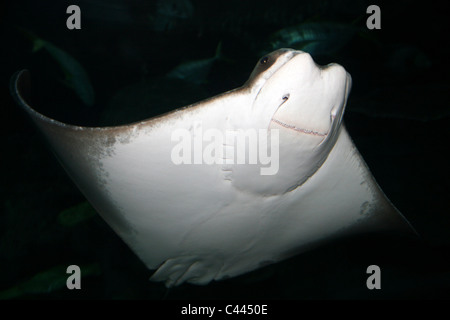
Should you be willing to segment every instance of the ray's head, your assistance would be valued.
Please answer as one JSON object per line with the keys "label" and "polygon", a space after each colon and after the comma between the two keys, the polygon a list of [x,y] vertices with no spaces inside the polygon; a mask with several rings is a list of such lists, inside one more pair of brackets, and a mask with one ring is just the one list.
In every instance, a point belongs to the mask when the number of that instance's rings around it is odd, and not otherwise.
{"label": "ray's head", "polygon": [[350,91],[352,82],[350,74],[340,65],[333,63],[323,66],[317,65],[308,53],[289,49],[280,49],[261,58],[255,67],[247,83],[248,87],[255,96],[252,108],[252,116],[259,113],[263,127],[270,127],[294,132],[304,144],[318,145],[331,138],[339,128],[348,96]]}
{"label": "ray's head", "polygon": [[[279,150],[279,168],[276,174],[269,176],[262,176],[245,174],[241,180],[235,179],[235,184],[244,189],[266,194],[280,194],[294,189],[306,182],[322,165],[333,148],[341,131],[343,114],[351,86],[351,77],[342,66],[334,63],[324,66],[317,65],[308,53],[290,49],[280,49],[261,58],[258,62],[245,86],[252,100],[251,106],[244,112],[238,114],[242,122],[246,122],[249,126],[279,132],[279,137],[274,150]],[[250,172],[251,168],[245,169]]]}

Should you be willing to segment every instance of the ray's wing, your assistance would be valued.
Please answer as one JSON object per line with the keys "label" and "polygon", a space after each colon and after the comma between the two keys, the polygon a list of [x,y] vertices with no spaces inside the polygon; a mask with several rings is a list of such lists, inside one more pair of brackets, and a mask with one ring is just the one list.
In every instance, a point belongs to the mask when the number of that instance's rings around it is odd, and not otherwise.
{"label": "ray's wing", "polygon": [[167,115],[128,125],[115,127],[93,128],[68,125],[44,116],[29,106],[30,77],[28,71],[20,71],[13,77],[11,90],[16,101],[30,116],[51,146],[57,158],[73,180],[87,198],[107,222],[140,257],[150,269],[156,268],[166,259],[179,255],[183,250],[182,243],[193,228],[221,210],[230,201],[229,184],[223,177],[220,166],[191,165],[177,165],[170,159],[173,146],[171,139],[173,128],[181,127],[189,130],[195,119],[204,117],[208,108],[195,108],[179,110]]}

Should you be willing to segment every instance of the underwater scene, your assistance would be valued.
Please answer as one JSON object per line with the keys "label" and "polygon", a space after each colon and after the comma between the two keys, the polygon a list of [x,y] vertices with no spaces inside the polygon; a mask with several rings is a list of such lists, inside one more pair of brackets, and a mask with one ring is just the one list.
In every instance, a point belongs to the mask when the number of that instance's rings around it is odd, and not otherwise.
{"label": "underwater scene", "polygon": [[[449,29],[444,1],[416,4],[406,1],[337,0],[333,1],[269,0],[132,0],[41,1],[17,0],[0,4],[2,43],[0,70],[2,177],[0,187],[0,300],[95,299],[201,300],[230,299],[305,300],[450,299],[450,154],[450,47],[446,45]],[[105,146],[124,144],[149,130],[170,130],[170,120],[182,122],[195,116],[187,109],[169,112],[244,86],[239,90],[208,100],[195,110],[212,109],[213,117],[241,103],[245,106],[258,102],[256,88],[264,95],[263,106],[275,96],[263,88],[273,84],[274,90],[291,81],[289,70],[297,68],[294,59],[310,55],[305,73],[296,73],[311,88],[302,102],[326,100],[326,94],[346,84],[338,115],[332,113],[331,122],[341,120],[351,139],[343,148],[347,155],[355,145],[362,157],[362,176],[375,179],[381,191],[372,204],[364,201],[360,215],[385,208],[406,219],[415,233],[379,232],[369,223],[366,232],[352,233],[353,225],[333,216],[333,210],[325,213],[340,226],[340,237],[314,232],[315,220],[287,215],[289,198],[268,204],[264,215],[255,209],[255,220],[245,219],[245,209],[277,195],[262,180],[253,188],[249,174],[237,181],[239,192],[229,210],[260,231],[242,228],[249,236],[238,238],[231,215],[219,221],[203,239],[199,234],[197,220],[169,219],[163,211],[150,222],[140,215],[134,222],[137,229],[127,226],[128,216],[103,219],[104,213],[126,211],[117,203],[137,185],[119,179],[118,196],[100,189],[105,181],[95,181],[100,173],[107,182],[120,170],[144,178],[159,192],[138,194],[137,203],[126,202],[132,208],[148,208],[149,212],[175,207],[196,213],[228,201],[228,194],[217,191],[214,180],[197,175],[197,169],[173,170],[157,158],[165,149],[163,140],[154,139],[152,174],[139,172],[138,165],[113,165],[97,162],[101,147],[99,140],[106,139]],[[316,164],[301,151],[291,171],[280,169],[285,181],[309,165],[305,179],[282,193],[301,190],[304,182],[325,191],[326,180],[313,180],[316,170],[330,159],[320,154]],[[327,206],[345,215],[345,207],[324,195],[314,204],[306,205],[315,191],[307,191],[296,201],[314,214]],[[288,123],[291,113],[271,123],[319,139],[333,134],[311,127],[317,119],[311,116],[310,127],[302,129]],[[288,236],[285,227],[303,223],[305,250],[294,251],[283,242]],[[165,243],[153,242],[152,235],[135,236],[147,225],[169,243],[174,242],[172,254],[186,254],[171,266]],[[223,266],[214,258],[222,240],[230,240],[236,248],[236,256],[224,258]],[[329,63],[341,65],[350,76],[343,83],[326,77]],[[324,94],[313,90],[313,76],[318,72],[317,84],[326,81]],[[283,96],[279,106],[294,100],[297,86]],[[247,110],[235,111],[237,122],[247,124]],[[357,197],[349,187],[340,203],[351,202]],[[183,251],[181,242],[198,241],[200,247]],[[196,254],[214,257],[210,264],[197,261]],[[262,254],[273,247],[277,254],[273,261]],[[159,259],[148,258],[145,248],[156,251]],[[154,118],[151,129],[145,128],[143,120]],[[330,177],[344,174],[331,166]],[[106,127],[112,130],[88,130],[81,127]],[[325,220],[318,230],[333,229]],[[85,135],[78,140],[71,135],[79,130]],[[252,255],[247,265],[245,251]],[[103,136],[89,141],[97,132]],[[145,148],[141,143],[130,150]],[[128,124],[137,124],[125,133]],[[25,68],[30,73],[16,74]],[[228,262],[230,271],[223,271]]]}

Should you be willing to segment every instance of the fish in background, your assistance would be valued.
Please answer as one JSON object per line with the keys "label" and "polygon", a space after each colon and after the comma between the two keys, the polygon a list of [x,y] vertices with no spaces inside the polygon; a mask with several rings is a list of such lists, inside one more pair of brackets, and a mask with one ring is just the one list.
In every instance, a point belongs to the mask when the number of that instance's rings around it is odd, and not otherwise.
{"label": "fish in background", "polygon": [[[116,125],[129,123],[168,112],[180,105],[188,105],[193,103],[202,99],[206,99],[210,94],[204,85],[208,83],[208,78],[210,74],[212,66],[220,59],[224,59],[222,53],[222,43],[220,42],[213,57],[189,61],[180,64],[175,67],[164,76],[156,77],[146,77],[139,81],[127,85],[116,92],[112,97],[101,113],[100,120],[100,125]],[[177,88],[177,94],[173,95],[173,88]]]}
{"label": "fish in background", "polygon": [[60,68],[64,75],[64,79],[60,81],[76,93],[76,94],[85,105],[89,106],[93,106],[95,101],[95,93],[87,72],[81,64],[75,58],[65,51],[51,43],[22,28],[18,29],[32,42],[33,46],[32,52],[35,53],[43,49],[45,49],[55,61],[59,64]]}
{"label": "fish in background", "polygon": [[[13,286],[6,290],[0,292],[0,300],[13,299],[33,295],[46,294],[58,291],[66,287],[66,282],[68,278],[67,269],[67,265],[59,265],[46,270],[42,271],[34,275],[30,278]],[[83,265],[79,268],[82,270],[82,277],[98,276],[102,274],[102,271],[98,263],[92,263],[87,265]]]}
{"label": "fish in background", "polygon": [[162,32],[171,31],[180,26],[183,25],[193,17],[194,13],[194,7],[190,1],[191,0],[160,0],[156,2],[156,10],[154,14],[150,14],[148,18],[149,18],[152,28],[155,31]]}
{"label": "fish in background", "polygon": [[[102,112],[100,119],[101,125],[116,125],[134,122],[144,118],[152,117],[172,110],[180,105],[188,105],[205,98],[209,96],[208,90],[203,86],[208,82],[208,78],[212,67],[218,60],[223,58],[222,51],[222,42],[217,45],[215,56],[208,58],[189,61],[179,64],[164,76],[153,78],[145,78],[140,81],[130,84],[122,88],[114,94]],[[173,88],[177,88],[177,94],[173,95]]]}
{"label": "fish in background", "polygon": [[218,45],[214,56],[209,58],[190,61],[180,64],[170,71],[166,76],[169,79],[177,79],[186,81],[195,84],[199,85],[207,83],[207,80],[213,65],[216,61],[222,58],[221,49],[222,51],[222,44],[221,41]]}
{"label": "fish in background", "polygon": [[271,34],[260,52],[261,55],[277,48],[289,47],[307,52],[314,56],[329,55],[334,54],[344,47],[355,35],[358,30],[353,24],[349,24],[334,22],[322,22],[306,22],[294,26],[281,29]]}
{"label": "fish in background", "polygon": [[[90,24],[94,23],[104,26],[118,26],[123,27],[141,22],[137,15],[135,13],[137,4],[130,1],[120,0],[110,0],[106,1],[102,0],[78,0],[77,4],[82,10],[82,19]],[[147,6],[144,6],[144,3],[140,2],[139,5],[140,12],[147,11]]]}

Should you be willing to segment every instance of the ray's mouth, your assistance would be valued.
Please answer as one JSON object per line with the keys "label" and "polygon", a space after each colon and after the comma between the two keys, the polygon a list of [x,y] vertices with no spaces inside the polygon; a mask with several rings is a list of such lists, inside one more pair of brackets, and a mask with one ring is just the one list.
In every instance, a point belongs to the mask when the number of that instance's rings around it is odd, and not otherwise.
{"label": "ray's mouth", "polygon": [[347,76],[345,86],[344,101],[340,104],[333,107],[330,112],[330,121],[329,128],[327,132],[313,130],[313,129],[298,127],[295,125],[284,122],[276,118],[276,113],[283,105],[289,98],[289,94],[283,95],[283,101],[280,105],[275,113],[271,118],[271,122],[276,124],[287,129],[292,130],[299,133],[323,138],[320,144],[327,140],[328,136],[334,136],[333,132],[337,131],[342,121],[345,108],[346,108],[348,96],[350,92],[352,82],[351,77],[347,72]]}
{"label": "ray's mouth", "polygon": [[[305,134],[321,137],[326,137],[328,134],[328,132],[322,132],[304,128],[301,128],[291,124],[286,123],[280,120],[275,118],[275,116],[277,112],[289,98],[290,94],[289,93],[284,95],[282,99],[283,100],[282,102],[275,112],[271,119],[271,123],[274,123],[279,125],[283,127],[300,133]],[[331,116],[331,120],[330,127],[332,127],[335,116],[332,110]]]}
{"label": "ray's mouth", "polygon": [[296,133],[305,134],[311,136],[320,137],[322,138],[318,146],[322,145],[326,141],[330,140],[335,134],[341,124],[346,104],[346,100],[343,104],[335,107],[331,109],[330,116],[329,128],[326,132],[300,127],[295,126],[297,125],[287,123],[275,118],[275,114],[270,121],[284,128],[295,131]]}
{"label": "ray's mouth", "polygon": [[285,128],[293,130],[301,133],[306,134],[323,137],[326,137],[328,134],[328,132],[324,133],[308,129],[300,128],[299,128],[294,125],[287,124],[277,119],[273,118],[272,117],[271,121]]}

